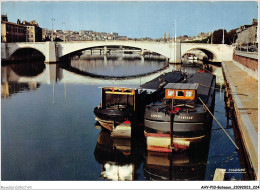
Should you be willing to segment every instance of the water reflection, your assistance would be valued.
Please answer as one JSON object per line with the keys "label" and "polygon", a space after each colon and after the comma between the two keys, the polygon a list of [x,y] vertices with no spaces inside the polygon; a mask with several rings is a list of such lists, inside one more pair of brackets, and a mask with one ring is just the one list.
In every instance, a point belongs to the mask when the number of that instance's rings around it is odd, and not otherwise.
{"label": "water reflection", "polygon": [[68,61],[64,61],[60,64],[63,69],[69,70],[82,75],[97,77],[120,77],[118,78],[126,77],[142,75],[149,73],[154,72],[162,68],[167,66],[169,64],[165,60],[158,56],[157,58],[150,59],[146,59],[142,56],[135,54],[137,55],[114,54],[116,55],[108,55],[102,56],[104,55],[95,56],[90,59],[90,57],[80,57],[80,59],[72,59]]}
{"label": "water reflection", "polygon": [[32,77],[36,76],[40,74],[44,71],[45,67],[45,65],[43,61],[38,61],[40,60],[31,62],[20,61],[12,64],[9,64],[8,67],[14,71],[18,76],[23,76]]}
{"label": "water reflection", "polygon": [[[158,76],[163,72],[169,72],[171,69],[166,62],[160,59],[151,61],[148,60],[144,61],[135,58],[127,60],[123,60],[127,57],[121,56],[122,61],[117,57],[113,56],[107,57],[108,56],[98,58],[73,60],[68,62],[62,61],[56,64],[45,64],[41,61],[31,61],[26,63],[24,62],[20,64],[10,63],[10,64],[1,66],[1,79],[2,83],[11,82],[37,82],[50,84],[58,82],[61,83],[71,83],[98,84],[111,83],[115,84],[117,83],[121,85],[127,83],[136,85],[136,87]],[[107,58],[108,66],[104,59]]]}
{"label": "water reflection", "polygon": [[[158,76],[163,72],[168,72],[174,70],[180,70],[188,74],[192,74],[201,71],[211,72],[217,76],[217,84],[223,85],[224,83],[221,66],[215,65],[204,64],[198,61],[196,64],[192,63],[185,63],[182,65],[169,65],[159,57],[152,60],[144,60],[144,62],[134,57],[132,59],[120,61],[121,60],[113,55],[109,57],[105,56],[93,59],[84,59],[72,60],[68,62],[61,62],[58,64],[46,64],[42,61],[19,62],[1,66],[1,83],[12,82],[22,82],[26,83],[31,82],[45,83],[50,84],[58,82],[63,83],[97,83],[95,84],[104,83],[116,83],[120,80],[119,84],[123,84],[127,82],[131,84],[138,84],[140,85]],[[122,59],[126,57],[121,56]]]}
{"label": "water reflection", "polygon": [[136,155],[139,151],[134,151],[134,145],[132,145],[131,139],[127,139],[113,138],[110,136],[111,134],[109,130],[102,129],[98,137],[96,147],[94,153],[95,158],[98,163],[101,164],[101,173],[100,178],[102,179],[124,181],[130,181],[135,180],[139,175],[135,171],[139,168],[142,161],[142,154]]}
{"label": "water reflection", "polygon": [[4,98],[10,98],[13,94],[26,92],[30,91],[34,91],[38,89],[40,86],[40,84],[38,83],[33,82],[27,83],[19,83],[11,82],[7,82],[5,83],[1,83],[1,97]]}
{"label": "water reflection", "polygon": [[208,152],[209,148],[208,143],[200,146],[200,148],[196,149],[170,153],[160,152],[156,152],[148,151],[147,154],[144,168],[146,180],[179,180],[183,181],[190,180],[188,181],[194,180],[198,180],[202,181],[205,177],[206,168],[207,164]]}
{"label": "water reflection", "polygon": [[34,61],[36,62],[24,62],[14,63],[2,66],[1,67],[1,81],[2,83],[13,82],[25,83],[34,82],[49,83],[56,82],[62,78],[62,71],[59,66],[58,64],[44,64],[44,62],[40,62]]}
{"label": "water reflection", "polygon": [[[213,180],[214,175],[216,168],[222,168],[226,169],[227,173],[225,175],[225,180],[248,180],[247,176],[242,173],[236,172],[228,172],[233,169],[239,168],[243,170],[247,173],[250,172],[245,166],[245,158],[240,147],[240,150],[236,150],[236,148],[229,139],[224,133],[217,122],[213,119],[212,126],[210,143],[210,147],[207,166],[205,180]],[[225,129],[227,133],[231,135],[232,139],[237,141],[239,137],[238,134],[234,134],[234,131],[236,131],[236,126],[231,124],[231,120],[227,121],[227,119],[225,116],[224,95],[224,91],[216,89],[215,102],[215,108],[214,115],[222,126],[226,126]],[[244,157],[244,159],[240,158]]]}
{"label": "water reflection", "polygon": [[181,66],[180,70],[186,73],[191,74],[198,72],[208,72],[213,74],[216,75],[216,84],[222,87],[224,84],[224,80],[221,63],[217,63],[205,62],[199,60],[195,62],[192,62],[188,60],[184,59],[183,61],[184,61],[182,65]]}

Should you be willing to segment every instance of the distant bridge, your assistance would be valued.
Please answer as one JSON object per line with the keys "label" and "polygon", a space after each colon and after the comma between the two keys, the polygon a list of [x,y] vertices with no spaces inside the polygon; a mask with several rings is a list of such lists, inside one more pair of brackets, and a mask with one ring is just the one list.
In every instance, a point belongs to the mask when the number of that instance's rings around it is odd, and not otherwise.
{"label": "distant bridge", "polygon": [[225,61],[231,61],[233,54],[233,47],[223,44],[209,44],[187,43],[182,43],[178,42],[174,43],[170,43],[147,41],[131,41],[125,40],[127,41],[85,41],[63,42],[30,42],[8,43],[1,43],[1,58],[4,60],[9,60],[14,53],[18,50],[25,48],[32,48],[42,53],[45,57],[45,62],[57,62],[61,57],[80,51],[93,48],[103,48],[104,54],[107,54],[108,47],[115,46],[136,48],[141,50],[141,52],[148,51],[154,52],[162,55],[168,58],[170,63],[180,63],[183,55],[192,50],[200,50],[204,52],[211,60],[220,62]]}

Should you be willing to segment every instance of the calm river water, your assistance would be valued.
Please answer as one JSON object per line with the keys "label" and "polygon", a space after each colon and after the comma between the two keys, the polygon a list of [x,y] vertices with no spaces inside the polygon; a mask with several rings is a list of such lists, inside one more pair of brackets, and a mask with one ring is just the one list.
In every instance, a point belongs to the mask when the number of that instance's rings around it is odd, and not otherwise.
{"label": "calm river water", "polygon": [[[172,70],[182,70],[189,73],[201,70],[202,66],[186,65],[168,65],[165,60],[156,58],[150,59],[145,59],[132,55],[119,55],[118,58],[114,56],[76,59],[68,63],[62,62],[58,64],[46,65],[42,62],[18,62],[5,65],[1,67],[1,140],[2,180],[14,181],[25,180],[38,180],[42,181],[55,180],[179,180],[212,180],[216,168],[222,168],[227,169],[226,180],[245,180],[249,171],[245,167],[243,158],[214,120],[212,124],[212,133],[208,149],[198,152],[188,151],[171,154],[159,154],[146,151],[144,141],[141,137],[132,141],[126,140],[113,140],[107,132],[102,130],[96,125],[95,116],[92,109],[100,103],[100,86],[123,86],[136,87],[164,72]],[[231,122],[226,121],[224,103],[224,91],[219,89],[216,93],[215,110],[214,114],[234,140],[234,134]],[[214,73],[221,73],[221,67],[212,67],[210,70]],[[232,169],[239,169],[246,173],[234,173]],[[115,79],[118,75],[121,79]],[[148,76],[143,75],[150,72]]]}

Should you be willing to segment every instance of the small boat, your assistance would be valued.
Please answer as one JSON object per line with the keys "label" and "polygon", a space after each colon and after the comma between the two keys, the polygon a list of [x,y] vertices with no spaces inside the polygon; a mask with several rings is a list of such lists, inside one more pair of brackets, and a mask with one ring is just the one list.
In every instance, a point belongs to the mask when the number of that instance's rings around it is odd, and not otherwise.
{"label": "small boat", "polygon": [[147,142],[147,150],[153,151],[172,152],[172,150],[187,149],[203,141],[203,139],[207,138],[211,129],[212,117],[200,100],[202,100],[209,109],[209,110],[213,111],[214,107],[215,93],[216,77],[209,73],[193,73],[195,74],[188,75],[185,83],[168,83],[164,88],[164,97],[146,106],[144,117],[144,131]]}
{"label": "small boat", "polygon": [[124,126],[135,121],[136,123],[143,122],[143,118],[144,114],[145,106],[152,102],[152,100],[157,99],[157,98],[163,90],[163,88],[167,83],[172,82],[179,82],[183,80],[185,76],[182,72],[176,71],[172,71],[174,72],[165,73],[146,83],[142,85],[137,89],[130,88],[116,87],[103,87],[101,90],[101,101],[100,106],[94,108],[94,112],[96,116],[96,120],[105,128],[112,131],[118,126],[123,123],[125,123]]}

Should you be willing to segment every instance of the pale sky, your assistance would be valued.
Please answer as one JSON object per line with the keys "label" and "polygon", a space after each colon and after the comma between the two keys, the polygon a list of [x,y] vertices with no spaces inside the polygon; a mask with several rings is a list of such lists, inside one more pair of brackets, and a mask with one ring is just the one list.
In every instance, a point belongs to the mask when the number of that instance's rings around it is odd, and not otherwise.
{"label": "pale sky", "polygon": [[162,2],[156,1],[133,1],[129,2],[117,1],[80,1],[66,1],[46,2],[42,1],[38,2],[6,1],[1,3],[1,13],[7,13],[9,21],[16,23],[17,19],[30,21],[35,19],[42,28],[52,29],[51,18],[55,18],[54,25],[54,29],[64,29],[62,22],[66,22],[64,30],[72,30],[76,31],[83,30],[91,30],[99,32],[117,32],[121,35],[125,35],[128,37],[142,37],[161,38],[164,32],[169,32],[171,36],[173,32],[174,20],[178,21],[176,29],[177,36],[184,35],[193,36],[201,32],[211,32],[220,28],[224,28],[228,31],[246,24],[251,24],[253,18],[258,18],[258,5],[256,1],[221,1],[217,2],[209,1],[166,1]]}

